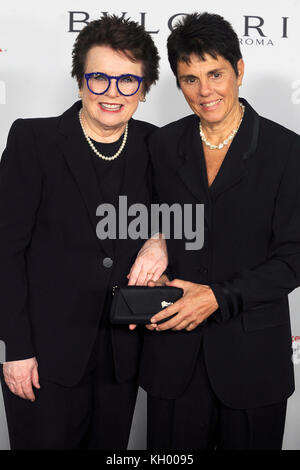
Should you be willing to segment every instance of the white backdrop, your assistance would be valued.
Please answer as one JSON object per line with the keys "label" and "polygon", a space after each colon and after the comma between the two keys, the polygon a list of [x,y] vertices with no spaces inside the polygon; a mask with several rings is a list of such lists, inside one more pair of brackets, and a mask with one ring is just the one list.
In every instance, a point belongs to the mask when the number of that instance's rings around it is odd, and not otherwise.
{"label": "white backdrop", "polygon": [[[246,2],[212,0],[192,1],[173,0],[170,4],[156,1],[134,0],[112,0],[108,2],[92,0],[15,0],[9,3],[2,0],[0,18],[0,156],[6,144],[7,133],[13,121],[19,117],[35,117],[59,115],[77,99],[76,83],[70,76],[72,46],[78,31],[86,24],[82,22],[99,18],[102,12],[121,14],[125,12],[134,20],[144,24],[147,31],[151,31],[161,55],[161,73],[159,82],[148,95],[146,103],[141,104],[134,117],[152,122],[157,125],[162,125],[191,113],[175,84],[175,80],[169,68],[165,46],[171,19],[174,15],[202,11],[221,14],[232,23],[241,41],[241,47],[246,65],[245,77],[241,93],[259,113],[295,131],[300,133],[300,64],[298,51],[300,35],[299,28],[300,0],[287,0],[276,2],[269,0],[253,0]],[[300,288],[290,295],[292,330],[293,361],[295,365],[296,391],[289,401],[283,449],[300,449],[300,328]],[[130,441],[130,449],[145,449],[145,426],[146,416],[144,391],[140,391],[136,408]],[[0,388],[0,449],[8,449],[9,445],[4,408]],[[273,351],[269,351],[271,361]]]}

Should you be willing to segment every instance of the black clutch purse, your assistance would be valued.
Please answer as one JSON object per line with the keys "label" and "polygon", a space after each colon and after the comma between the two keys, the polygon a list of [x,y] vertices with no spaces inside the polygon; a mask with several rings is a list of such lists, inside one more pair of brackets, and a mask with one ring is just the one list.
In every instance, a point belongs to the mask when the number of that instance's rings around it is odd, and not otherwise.
{"label": "black clutch purse", "polygon": [[[152,316],[171,304],[176,302],[183,294],[183,289],[174,287],[164,286],[146,287],[148,286],[127,286],[125,287],[114,287],[113,292],[113,299],[110,311],[110,320],[112,324],[149,324]],[[165,319],[158,323],[166,321]]]}

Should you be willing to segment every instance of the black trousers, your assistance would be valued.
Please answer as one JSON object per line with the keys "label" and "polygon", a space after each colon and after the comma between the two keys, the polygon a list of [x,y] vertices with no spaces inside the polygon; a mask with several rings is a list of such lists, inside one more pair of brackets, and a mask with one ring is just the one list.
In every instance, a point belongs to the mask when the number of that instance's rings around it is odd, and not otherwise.
{"label": "black trousers", "polygon": [[53,449],[65,450],[78,449],[126,449],[128,442],[138,387],[136,380],[121,384],[115,383],[111,343],[107,328],[101,328],[100,333],[88,365],[85,376],[76,387],[65,387],[48,381],[40,377],[40,389],[34,389],[36,400],[31,402],[14,395],[5,384],[1,366],[1,379],[4,402],[7,418],[11,449],[16,450],[30,450]]}
{"label": "black trousers", "polygon": [[148,450],[183,450],[187,449],[194,450],[281,450],[285,423],[287,401],[259,408],[241,410],[228,408],[219,401],[211,388],[202,351],[201,352],[192,379],[185,393],[179,398],[175,400],[159,399],[148,394],[148,425],[147,446]]}

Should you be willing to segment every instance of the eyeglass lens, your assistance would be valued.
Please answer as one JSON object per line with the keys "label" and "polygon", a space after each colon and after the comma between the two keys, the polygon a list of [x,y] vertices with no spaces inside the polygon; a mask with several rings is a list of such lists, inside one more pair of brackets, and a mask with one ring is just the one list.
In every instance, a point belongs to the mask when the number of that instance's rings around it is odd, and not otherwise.
{"label": "eyeglass lens", "polygon": [[[118,83],[119,90],[122,94],[126,95],[130,95],[134,93],[138,90],[139,85],[139,81],[135,77],[131,75],[127,75],[119,78]],[[89,86],[91,90],[95,93],[104,93],[108,89],[109,85],[109,79],[105,75],[99,74],[93,74],[89,79]]]}

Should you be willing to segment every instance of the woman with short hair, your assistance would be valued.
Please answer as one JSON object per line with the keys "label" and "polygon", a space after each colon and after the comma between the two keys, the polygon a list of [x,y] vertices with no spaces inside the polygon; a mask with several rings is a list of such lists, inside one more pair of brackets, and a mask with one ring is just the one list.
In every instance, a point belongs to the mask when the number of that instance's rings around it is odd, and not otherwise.
{"label": "woman with short hair", "polygon": [[151,192],[147,139],[156,126],[132,118],[138,106],[158,78],[158,52],[149,34],[135,22],[108,15],[88,24],[79,34],[74,45],[72,74],[77,80],[81,99],[59,117],[17,120],[12,126],[0,166],[0,338],[6,342],[6,359],[1,377],[11,449],[126,449],[138,387],[136,378],[140,351],[140,333],[138,329],[110,325],[108,317],[112,287],[126,285],[129,271],[131,285],[144,284],[150,279],[159,277],[167,265],[165,245],[159,239],[148,240],[135,264],[135,259],[142,245],[142,239],[116,239],[109,233],[107,238],[96,238],[97,208],[100,204],[114,204],[118,220],[118,195],[126,196],[128,207],[134,203],[150,204]]}
{"label": "woman with short hair", "polygon": [[154,132],[149,139],[154,171],[154,180],[159,202],[196,205],[204,203],[204,246],[198,250],[185,250],[186,239],[168,241],[169,271],[175,279],[167,285],[184,289],[184,295],[181,299],[154,316],[145,337],[141,365],[141,383],[148,393],[148,449],[280,449],[282,445],[287,399],[294,391],[288,294],[300,284],[300,138],[295,133],[259,115],[245,99],[239,98],[239,91],[244,75],[244,65],[237,36],[230,24],[219,15],[195,13],[184,17],[175,27],[168,39],[168,55],[177,83],[193,113]]}

